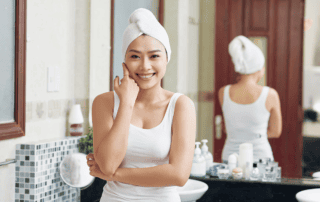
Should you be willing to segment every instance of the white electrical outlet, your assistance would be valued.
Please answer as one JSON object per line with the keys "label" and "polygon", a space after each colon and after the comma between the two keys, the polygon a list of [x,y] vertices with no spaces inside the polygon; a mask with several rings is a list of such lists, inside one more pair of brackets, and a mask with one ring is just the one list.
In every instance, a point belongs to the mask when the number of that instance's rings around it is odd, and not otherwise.
{"label": "white electrical outlet", "polygon": [[54,67],[48,67],[48,80],[47,91],[49,92],[53,92],[54,90],[54,82],[55,84],[54,80],[55,82],[54,73]]}

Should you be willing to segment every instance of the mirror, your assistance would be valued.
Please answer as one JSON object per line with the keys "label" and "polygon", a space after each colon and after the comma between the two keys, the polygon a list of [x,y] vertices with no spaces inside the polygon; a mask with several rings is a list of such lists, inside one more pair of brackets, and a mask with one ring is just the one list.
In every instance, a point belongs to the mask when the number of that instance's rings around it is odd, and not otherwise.
{"label": "mirror", "polygon": [[81,188],[81,190],[85,189],[90,186],[93,182],[95,177],[91,176],[89,167],[87,164],[86,155],[82,153],[74,153],[65,157],[62,161],[60,165],[60,175],[64,182],[70,186],[73,187],[77,188]]}
{"label": "mirror", "polygon": [[[319,39],[320,29],[320,17],[318,13],[320,6],[320,1],[316,0],[305,0],[304,15],[306,19],[310,19],[307,24],[303,36],[303,72],[297,72],[297,74],[303,75],[302,94],[303,98],[302,102],[304,109],[311,108],[310,100],[308,94],[313,95],[313,107],[317,105],[317,99],[320,103],[320,60],[320,43]],[[202,3],[201,8],[201,22],[205,29],[201,29],[202,33],[200,33],[200,50],[201,56],[206,59],[200,59],[199,82],[200,86],[198,92],[202,94],[208,93],[208,89],[212,88],[212,83],[215,83],[214,78],[209,79],[207,75],[213,75],[212,70],[212,60],[209,60],[211,56],[218,57],[222,55],[210,49],[212,47],[208,45],[208,42],[215,45],[209,37],[215,36],[215,29],[217,29],[214,25],[216,11],[210,11],[214,9],[216,3],[208,3],[212,1],[207,1]],[[302,173],[302,179],[311,178],[311,173],[320,170],[319,158],[320,140],[320,123],[318,119],[318,122],[304,122],[303,125],[302,131],[304,135],[303,154],[309,153],[309,157],[302,162],[303,165],[297,165],[298,167],[302,166],[302,170],[305,170],[305,175]],[[213,126],[215,122],[213,113],[214,107],[210,102],[213,102],[208,99],[199,103],[199,107],[198,116],[200,117],[198,123],[200,127],[198,131],[199,136],[196,140],[207,139],[212,142]],[[266,45],[270,39],[266,37],[259,36],[257,31],[258,36],[252,37],[247,37],[251,40],[262,50],[266,59],[268,58]],[[315,71],[317,68],[318,72],[314,73],[315,78],[311,81],[309,76],[306,76],[306,68],[312,67]],[[258,83],[261,85],[266,85],[266,80],[274,75],[269,75],[265,71],[265,77]],[[213,147],[214,147],[209,141],[208,146],[211,152],[214,152]],[[310,82],[309,87],[305,86],[305,82]],[[221,67],[215,66],[216,70]],[[310,88],[314,88],[312,93]],[[207,92],[203,93],[204,88]],[[210,96],[202,96],[206,98]],[[319,165],[316,169],[315,165]],[[209,82],[209,85],[204,84]],[[320,116],[318,112],[318,117]]]}

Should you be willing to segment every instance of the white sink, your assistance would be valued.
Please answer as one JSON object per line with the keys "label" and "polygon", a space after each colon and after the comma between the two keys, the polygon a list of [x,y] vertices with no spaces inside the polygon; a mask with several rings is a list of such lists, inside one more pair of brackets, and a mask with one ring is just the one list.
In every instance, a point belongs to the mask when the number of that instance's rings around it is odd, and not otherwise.
{"label": "white sink", "polygon": [[304,190],[297,193],[296,195],[296,199],[300,202],[318,202],[320,198],[320,188],[314,188],[312,189]]}
{"label": "white sink", "polygon": [[181,199],[182,202],[194,202],[202,197],[204,194],[208,189],[208,185],[205,183],[201,181],[190,179],[188,179],[187,183],[182,187],[177,187],[177,190]]}

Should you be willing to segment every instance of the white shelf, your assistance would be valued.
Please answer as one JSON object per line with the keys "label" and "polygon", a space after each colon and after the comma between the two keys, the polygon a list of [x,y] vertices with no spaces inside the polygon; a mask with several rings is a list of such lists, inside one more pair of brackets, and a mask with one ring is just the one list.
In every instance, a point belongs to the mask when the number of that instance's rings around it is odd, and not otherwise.
{"label": "white shelf", "polygon": [[319,137],[320,139],[320,122],[304,122],[303,125],[303,130],[302,128],[303,134],[303,136],[306,137]]}

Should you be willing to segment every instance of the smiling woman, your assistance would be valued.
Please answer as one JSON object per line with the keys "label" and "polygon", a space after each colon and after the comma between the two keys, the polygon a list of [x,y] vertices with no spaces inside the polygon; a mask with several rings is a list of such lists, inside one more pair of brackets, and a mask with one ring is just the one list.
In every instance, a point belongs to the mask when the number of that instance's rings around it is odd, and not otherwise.
{"label": "smiling woman", "polygon": [[182,94],[168,91],[161,87],[161,80],[165,74],[167,64],[170,60],[171,51],[168,36],[165,30],[149,10],[141,8],[132,13],[129,20],[130,23],[124,33],[122,49],[123,59],[123,77],[119,85],[119,76],[114,79],[114,90],[100,95],[95,98],[92,108],[94,155],[90,153],[87,157],[91,175],[108,181],[103,190],[101,202],[112,201],[153,201],[161,198],[161,201],[174,202],[181,201],[175,186],[182,186],[187,182],[191,170],[195,140],[196,126],[196,117],[194,105],[190,98]]}

